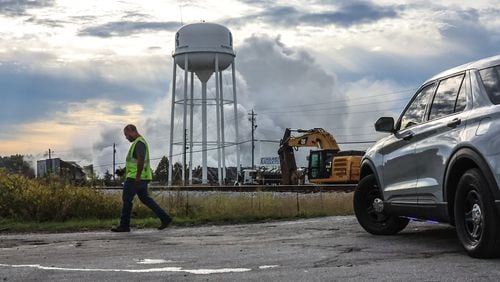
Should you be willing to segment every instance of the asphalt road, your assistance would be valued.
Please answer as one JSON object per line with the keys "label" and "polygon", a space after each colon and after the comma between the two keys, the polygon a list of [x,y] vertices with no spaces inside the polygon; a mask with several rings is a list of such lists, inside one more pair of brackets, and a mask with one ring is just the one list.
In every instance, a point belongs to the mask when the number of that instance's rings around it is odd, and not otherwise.
{"label": "asphalt road", "polygon": [[118,280],[195,281],[284,281],[381,280],[411,280],[496,280],[500,280],[500,260],[481,260],[468,257],[459,244],[454,229],[449,226],[429,223],[413,222],[401,234],[394,236],[374,236],[364,232],[353,217],[327,217],[325,218],[257,224],[176,228],[159,231],[150,229],[121,234],[101,232],[53,234],[18,234],[0,235],[0,281],[114,281]]}

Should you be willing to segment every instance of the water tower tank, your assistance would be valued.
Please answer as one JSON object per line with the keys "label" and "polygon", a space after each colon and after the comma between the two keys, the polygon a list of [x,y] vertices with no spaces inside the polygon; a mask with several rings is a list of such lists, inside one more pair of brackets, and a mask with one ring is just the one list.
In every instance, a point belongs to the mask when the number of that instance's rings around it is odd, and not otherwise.
{"label": "water tower tank", "polygon": [[175,45],[174,60],[177,65],[184,69],[185,55],[188,54],[188,71],[195,72],[201,81],[207,81],[211,75],[215,70],[215,54],[218,53],[219,69],[223,70],[230,66],[235,55],[233,49],[232,35],[228,28],[218,24],[208,23],[196,23],[183,26],[177,31],[175,38]]}

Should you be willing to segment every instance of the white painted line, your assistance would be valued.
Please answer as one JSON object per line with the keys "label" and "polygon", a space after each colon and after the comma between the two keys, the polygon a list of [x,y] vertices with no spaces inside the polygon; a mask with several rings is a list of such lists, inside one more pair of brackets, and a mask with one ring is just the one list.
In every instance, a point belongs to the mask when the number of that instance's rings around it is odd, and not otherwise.
{"label": "white painted line", "polygon": [[139,269],[97,269],[75,268],[52,267],[46,266],[42,266],[37,264],[29,265],[16,265],[0,264],[0,266],[6,267],[19,268],[34,268],[44,270],[72,271],[83,272],[116,272],[139,273],[164,272],[184,272],[194,274],[215,274],[226,273],[247,272],[252,270],[248,268],[232,268],[210,269],[184,269],[180,267],[167,267],[161,268]]}
{"label": "white painted line", "polygon": [[263,266],[259,266],[259,269],[267,269],[276,268],[280,266],[278,265],[261,265]]}
{"label": "white painted line", "polygon": [[137,259],[137,264],[144,264],[146,265],[155,264],[173,263],[176,262],[171,260],[157,259],[139,259],[138,261]]}

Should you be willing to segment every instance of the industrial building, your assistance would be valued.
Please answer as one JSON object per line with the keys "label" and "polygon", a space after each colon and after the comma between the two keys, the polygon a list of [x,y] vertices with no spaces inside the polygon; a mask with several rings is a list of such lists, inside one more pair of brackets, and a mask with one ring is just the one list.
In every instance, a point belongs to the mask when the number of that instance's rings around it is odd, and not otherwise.
{"label": "industrial building", "polygon": [[59,158],[50,158],[52,159],[38,160],[37,163],[37,170],[36,174],[38,178],[45,177],[49,174],[58,176],[67,179],[71,181],[83,181],[86,179],[86,175],[81,166],[79,166],[76,162],[70,161],[64,161]]}

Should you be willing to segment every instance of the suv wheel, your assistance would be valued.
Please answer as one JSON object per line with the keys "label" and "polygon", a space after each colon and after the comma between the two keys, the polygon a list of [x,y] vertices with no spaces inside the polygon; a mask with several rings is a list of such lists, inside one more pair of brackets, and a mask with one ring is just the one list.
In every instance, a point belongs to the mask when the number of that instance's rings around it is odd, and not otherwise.
{"label": "suv wheel", "polygon": [[409,220],[408,219],[386,214],[383,208],[383,200],[374,175],[370,174],[361,179],[358,184],[354,194],[354,208],[355,214],[360,225],[369,233],[377,235],[393,235],[404,229],[408,224]]}
{"label": "suv wheel", "polygon": [[459,182],[455,198],[454,212],[455,216],[455,221],[458,238],[470,256],[482,258],[497,256],[500,252],[500,230],[498,213],[495,208],[494,199],[490,192],[487,182],[481,172],[477,169],[469,169],[461,178]]}

